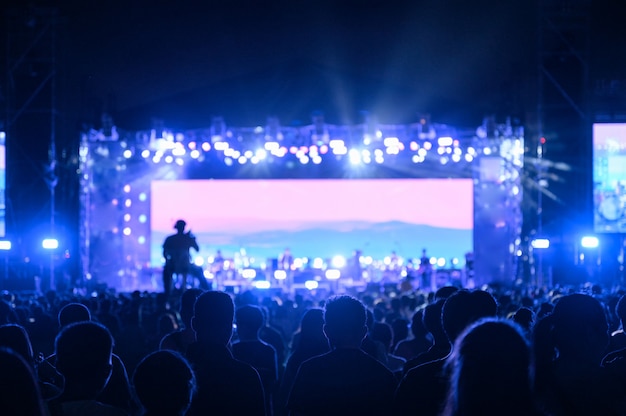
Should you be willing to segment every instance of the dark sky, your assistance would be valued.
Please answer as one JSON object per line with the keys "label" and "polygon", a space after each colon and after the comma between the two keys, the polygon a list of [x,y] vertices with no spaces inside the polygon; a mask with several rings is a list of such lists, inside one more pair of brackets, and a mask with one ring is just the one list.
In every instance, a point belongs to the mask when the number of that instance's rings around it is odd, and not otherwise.
{"label": "dark sky", "polygon": [[[82,96],[104,99],[112,93],[117,111],[122,112],[198,88],[215,86],[244,88],[239,80],[245,79],[253,91],[257,72],[270,73],[297,61],[296,70],[306,73],[294,88],[304,91],[308,76],[307,65],[340,74],[338,84],[330,86],[327,99],[334,102],[343,100],[356,109],[361,105],[390,119],[394,112],[429,112],[446,105],[461,107],[473,103],[484,112],[502,99],[503,90],[523,88],[534,56],[529,45],[535,44],[533,8],[525,1],[504,2],[490,1],[376,1],[232,1],[191,2],[171,1],[114,1],[71,2],[60,6],[61,13],[69,17],[71,80],[80,86]],[[280,98],[287,109],[290,105],[288,91]],[[407,114],[401,114],[388,122],[405,121]],[[365,88],[367,103],[355,103],[362,95]],[[264,108],[259,108],[259,120],[266,116]],[[340,81],[353,80],[349,86]]]}

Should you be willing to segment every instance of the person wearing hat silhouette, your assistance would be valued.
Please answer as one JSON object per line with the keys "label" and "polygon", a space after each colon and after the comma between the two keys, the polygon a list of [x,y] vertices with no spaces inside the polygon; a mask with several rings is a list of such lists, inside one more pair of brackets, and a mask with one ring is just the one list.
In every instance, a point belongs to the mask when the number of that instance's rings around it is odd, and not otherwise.
{"label": "person wearing hat silhouette", "polygon": [[186,222],[181,219],[176,222],[174,227],[178,233],[168,236],[165,240],[163,246],[163,256],[165,259],[165,263],[163,271],[163,285],[165,294],[169,296],[172,289],[173,274],[177,274],[181,280],[181,292],[186,289],[187,274],[190,274],[199,279],[201,287],[208,289],[208,285],[204,277],[200,268],[191,263],[190,258],[190,248],[199,251],[199,247],[193,234],[189,231],[185,233]]}

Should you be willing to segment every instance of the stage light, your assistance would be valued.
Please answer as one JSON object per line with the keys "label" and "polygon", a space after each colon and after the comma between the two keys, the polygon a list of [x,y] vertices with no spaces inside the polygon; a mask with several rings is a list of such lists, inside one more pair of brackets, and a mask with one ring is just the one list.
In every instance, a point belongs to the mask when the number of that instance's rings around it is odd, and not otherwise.
{"label": "stage light", "polygon": [[271,287],[271,283],[268,281],[262,280],[264,281],[254,281],[252,284],[255,288],[260,289],[268,289]]}
{"label": "stage light", "polygon": [[123,154],[124,158],[129,159],[132,157],[132,151],[128,149],[124,150]]}
{"label": "stage light", "polygon": [[295,146],[291,146],[289,149],[289,151],[290,153],[295,155],[298,151],[298,148]]}
{"label": "stage light", "polygon": [[302,165],[303,164],[308,164],[310,160],[311,159],[307,156],[305,155],[303,156],[299,159]]}
{"label": "stage light", "polygon": [[446,165],[448,162],[448,158],[444,156],[440,158],[440,162],[442,165]]}
{"label": "stage light", "polygon": [[451,146],[453,143],[453,138],[448,136],[442,136],[444,137],[439,137],[437,140],[438,145],[443,147],[447,146]]}
{"label": "stage light", "polygon": [[340,270],[334,269],[327,269],[325,273],[325,277],[329,280],[336,280],[340,278],[341,274]]}
{"label": "stage light", "polygon": [[337,268],[341,268],[345,267],[347,262],[346,261],[345,257],[340,255],[339,255],[332,257],[331,263],[332,267]]}
{"label": "stage light", "polygon": [[[10,240],[0,240],[0,250],[5,251],[11,250],[12,245]],[[1,133],[3,133],[4,132],[0,132]]]}
{"label": "stage light", "polygon": [[347,154],[348,150],[345,146],[343,147],[336,147],[332,149],[332,152],[336,155],[343,155]]}
{"label": "stage light", "polygon": [[130,221],[131,217],[132,216],[128,213],[126,213],[123,218],[124,218],[125,223],[126,222]]}
{"label": "stage light", "polygon": [[367,146],[369,146],[371,144],[372,140],[370,136],[371,135],[365,134],[363,140],[363,144]]}
{"label": "stage light", "polygon": [[492,152],[490,147],[485,147],[483,150],[483,154],[489,156],[487,155],[491,155]]}
{"label": "stage light", "polygon": [[124,203],[125,207],[127,207],[127,208],[131,207],[132,203],[131,199],[126,199]]}
{"label": "stage light", "polygon": [[322,258],[317,257],[317,258],[314,259],[312,263],[312,267],[315,269],[322,269],[324,265],[324,262]]}
{"label": "stage light", "polygon": [[175,161],[177,165],[182,166],[184,165],[184,159],[180,158],[176,158]]}
{"label": "stage light", "polygon": [[427,151],[425,148],[421,148],[418,150],[418,154],[422,160],[426,157],[428,152]]}
{"label": "stage light", "polygon": [[451,262],[453,264],[451,265],[457,266],[459,263],[459,259],[457,258],[453,258]]}
{"label": "stage light", "polygon": [[384,147],[398,147],[399,145],[399,139],[396,137],[388,137],[383,140]]}
{"label": "stage light", "polygon": [[457,154],[453,154],[451,158],[453,162],[458,163],[461,159],[460,155]]}
{"label": "stage light", "polygon": [[330,148],[333,149],[337,148],[341,148],[345,147],[345,144],[343,140],[339,139],[332,139],[334,140],[330,140],[329,145]]}
{"label": "stage light", "polygon": [[427,150],[430,150],[432,147],[432,143],[429,141],[425,141],[423,145],[423,148]]}
{"label": "stage light", "polygon": [[444,267],[446,263],[446,262],[445,258],[442,257],[437,259],[437,266],[440,267]]}
{"label": "stage light", "polygon": [[215,142],[213,146],[214,146],[215,150],[222,151],[224,151],[229,148],[229,144],[226,142],[220,141],[216,141],[218,142]]}
{"label": "stage light", "polygon": [[190,153],[190,157],[193,159],[198,159],[200,156],[200,151],[196,149],[193,149]]}
{"label": "stage light", "polygon": [[361,157],[358,150],[356,149],[351,149],[349,152],[349,160],[351,164],[356,165],[360,164],[361,162]]}
{"label": "stage light", "polygon": [[319,156],[313,156],[312,160],[314,164],[320,164],[322,162],[322,158]]}
{"label": "stage light", "polygon": [[205,152],[207,152],[211,150],[211,144],[208,142],[203,142],[201,146],[202,150]]}
{"label": "stage light", "polygon": [[366,164],[370,164],[371,162],[371,158],[368,156],[364,156],[362,160],[363,163]]}
{"label": "stage light", "polygon": [[147,239],[143,236],[139,236],[137,242],[138,240],[138,244],[142,245],[145,244],[146,240]]}
{"label": "stage light", "polygon": [[186,149],[181,145],[183,144],[177,143],[177,146],[172,150],[172,154],[175,156],[179,156],[177,157],[184,156],[186,153]]}
{"label": "stage light", "polygon": [[443,155],[444,154],[446,149],[443,147],[438,147],[437,152],[439,155]]}
{"label": "stage light", "polygon": [[384,158],[382,156],[380,157],[377,156],[375,159],[376,163],[381,164],[385,163],[384,162]]}
{"label": "stage light", "polygon": [[313,280],[306,280],[304,284],[307,289],[310,290],[314,290],[318,288],[319,287],[319,283],[317,281]]}
{"label": "stage light", "polygon": [[199,267],[203,266],[204,262],[204,258],[202,256],[198,255],[196,256],[195,256],[193,261],[194,265],[198,266]]}
{"label": "stage light", "polygon": [[123,190],[125,193],[129,193],[131,189],[130,185],[129,184],[125,184],[127,185],[124,185]]}
{"label": "stage light", "polygon": [[273,276],[274,274],[274,278],[278,280],[285,280],[287,276],[287,274],[285,270],[275,270]]}
{"label": "stage light", "polygon": [[59,247],[59,243],[57,239],[53,238],[47,238],[42,240],[42,248],[49,250],[53,250],[58,248]]}
{"label": "stage light", "polygon": [[147,220],[147,216],[144,214],[140,214],[138,218],[139,222],[141,223],[145,223]]}
{"label": "stage light", "polygon": [[531,246],[536,249],[545,249],[549,248],[550,244],[550,243],[549,239],[545,238],[536,238],[531,241]]}
{"label": "stage light", "polygon": [[417,151],[419,148],[419,144],[417,142],[413,141],[411,141],[410,144],[410,150],[415,151]]}
{"label": "stage light", "polygon": [[6,132],[4,131],[0,131],[0,140],[5,140],[6,138]]}
{"label": "stage light", "polygon": [[129,227],[125,227],[123,230],[123,234],[127,236],[129,236],[131,233],[131,228]]}
{"label": "stage light", "polygon": [[293,264],[293,268],[298,269],[302,268],[304,263],[303,259],[301,258],[295,258]]}
{"label": "stage light", "polygon": [[250,158],[250,162],[255,165],[259,163],[260,160],[259,159],[257,156],[252,156],[254,157]]}
{"label": "stage light", "polygon": [[269,141],[264,144],[264,147],[266,150],[271,152],[276,151],[280,148],[280,144],[277,142],[276,142]]}
{"label": "stage light", "polygon": [[258,126],[254,128],[254,133],[257,134],[262,134],[264,130],[262,126]]}
{"label": "stage light", "polygon": [[473,161],[474,157],[469,153],[466,153],[464,159],[465,157],[466,162],[468,162],[469,163]]}
{"label": "stage light", "polygon": [[239,164],[243,164],[242,165],[246,163],[248,159],[244,156],[240,156],[238,159]]}
{"label": "stage light", "polygon": [[253,279],[255,278],[257,274],[255,269],[243,269],[241,272],[241,276],[246,279]]}
{"label": "stage light", "polygon": [[169,155],[167,155],[164,160],[167,164],[171,164],[174,160],[173,156]]}
{"label": "stage light", "polygon": [[583,236],[581,240],[581,246],[584,248],[597,248],[599,245],[599,241],[598,237],[592,236]]}
{"label": "stage light", "polygon": [[225,159],[224,157],[224,162],[226,166],[231,166],[233,165],[233,161],[230,157],[226,157]]}

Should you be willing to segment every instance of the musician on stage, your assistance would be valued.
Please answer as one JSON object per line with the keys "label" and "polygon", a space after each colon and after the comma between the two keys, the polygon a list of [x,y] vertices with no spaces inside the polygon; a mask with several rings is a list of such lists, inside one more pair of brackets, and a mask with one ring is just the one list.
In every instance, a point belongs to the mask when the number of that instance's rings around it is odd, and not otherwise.
{"label": "musician on stage", "polygon": [[430,262],[430,259],[426,252],[425,247],[422,251],[422,255],[420,259],[420,264],[418,274],[421,278],[420,285],[422,289],[432,289],[432,266]]}
{"label": "musician on stage", "polygon": [[172,289],[172,284],[173,274],[177,274],[181,280],[181,292],[185,292],[187,281],[187,277],[189,274],[193,277],[198,278],[201,288],[205,289],[209,289],[208,284],[202,273],[202,269],[191,262],[190,251],[193,247],[194,251],[199,251],[199,247],[193,234],[189,231],[185,233],[186,222],[183,220],[178,220],[174,227],[178,233],[168,236],[165,240],[163,246],[163,256],[165,259],[165,265],[163,271],[163,285],[165,294],[169,296]]}

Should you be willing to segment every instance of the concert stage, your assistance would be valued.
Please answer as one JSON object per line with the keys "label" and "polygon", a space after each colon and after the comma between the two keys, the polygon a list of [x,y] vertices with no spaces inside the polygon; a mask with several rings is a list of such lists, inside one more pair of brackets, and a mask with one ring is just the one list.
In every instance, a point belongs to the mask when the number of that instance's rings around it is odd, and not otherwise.
{"label": "concert stage", "polygon": [[[424,248],[432,271],[431,288],[450,282],[462,285],[512,281],[515,277],[520,250],[523,149],[523,130],[506,124],[467,130],[424,122],[408,125],[330,125],[318,120],[305,127],[279,127],[274,120],[263,126],[240,128],[227,126],[217,118],[209,128],[189,131],[154,130],[134,132],[114,131],[108,136],[96,130],[83,134],[80,151],[81,197],[81,258],[84,284],[103,284],[118,291],[161,290],[162,244],[178,219],[184,219],[199,244],[199,252],[192,251],[193,261],[215,288],[285,288],[342,288],[417,282]],[[287,248],[293,257],[287,265],[280,261]]]}

